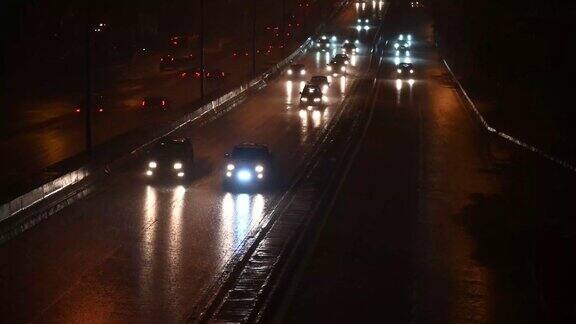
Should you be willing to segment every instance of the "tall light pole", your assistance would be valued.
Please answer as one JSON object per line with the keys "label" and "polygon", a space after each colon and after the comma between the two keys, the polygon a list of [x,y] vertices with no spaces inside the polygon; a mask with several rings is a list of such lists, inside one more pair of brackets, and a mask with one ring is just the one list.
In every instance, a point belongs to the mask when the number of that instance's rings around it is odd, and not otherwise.
{"label": "tall light pole", "polygon": [[201,100],[204,100],[205,96],[204,80],[205,70],[204,47],[204,0],[201,0],[200,3],[200,88]]}
{"label": "tall light pole", "polygon": [[85,29],[85,77],[86,77],[85,84],[85,105],[84,109],[85,115],[85,145],[86,151],[90,154],[92,154],[93,143],[92,142],[92,122],[91,81],[92,74],[91,63],[91,57],[92,29],[90,9],[87,9],[85,23],[86,24]]}
{"label": "tall light pole", "polygon": [[252,69],[251,74],[252,78],[256,78],[256,4],[255,0],[252,0]]}

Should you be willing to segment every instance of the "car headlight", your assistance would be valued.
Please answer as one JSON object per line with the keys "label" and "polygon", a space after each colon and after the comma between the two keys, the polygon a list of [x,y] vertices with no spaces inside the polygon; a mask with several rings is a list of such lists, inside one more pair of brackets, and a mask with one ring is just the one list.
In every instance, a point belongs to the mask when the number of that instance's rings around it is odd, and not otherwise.
{"label": "car headlight", "polygon": [[228,164],[227,166],[227,170],[231,171],[235,169],[235,165],[233,164]]}
{"label": "car headlight", "polygon": [[184,177],[185,173],[184,172],[180,172],[176,175],[181,178]]}
{"label": "car headlight", "polygon": [[320,43],[318,43],[317,42],[316,47],[320,47]]}
{"label": "car headlight", "polygon": [[401,69],[397,69],[397,73],[402,73],[402,70]]}
{"label": "car headlight", "polygon": [[305,70],[301,70],[300,73],[301,75],[305,75],[306,73],[306,71]]}
{"label": "car headlight", "polygon": [[290,75],[294,74],[292,73],[294,72],[290,69],[286,72]]}
{"label": "car headlight", "polygon": [[346,70],[344,66],[343,66],[339,69],[343,72],[347,71]]}
{"label": "car headlight", "polygon": [[410,72],[411,74],[414,73],[414,70],[411,69]]}
{"label": "car headlight", "polygon": [[153,169],[157,168],[157,163],[153,161],[151,161],[150,163],[149,161],[149,165],[148,163],[149,168]]}
{"label": "car headlight", "polygon": [[233,176],[232,175],[232,172],[228,171],[227,173],[226,171],[226,176],[229,177]]}
{"label": "car headlight", "polygon": [[314,102],[320,102],[321,99],[319,98],[314,98]]}
{"label": "car headlight", "polygon": [[395,42],[394,47],[396,50],[399,46],[399,44],[397,43],[396,44]]}
{"label": "car headlight", "polygon": [[301,101],[306,102],[308,101],[308,98],[304,97],[303,98],[302,96]]}
{"label": "car headlight", "polygon": [[326,44],[327,49],[329,46],[330,48],[330,44]]}
{"label": "car headlight", "polygon": [[332,71],[332,67],[330,66],[328,66],[327,69],[328,71]]}
{"label": "car headlight", "polygon": [[258,165],[255,167],[255,171],[259,173],[263,172],[264,171],[264,167],[262,165]]}
{"label": "car headlight", "polygon": [[178,162],[174,163],[173,167],[175,170],[179,170],[182,169],[182,163]]}
{"label": "car headlight", "polygon": [[345,64],[348,65],[349,63],[348,59],[347,61],[346,59]]}
{"label": "car headlight", "polygon": [[153,175],[153,171],[149,170],[147,170],[146,173],[147,176],[152,176]]}

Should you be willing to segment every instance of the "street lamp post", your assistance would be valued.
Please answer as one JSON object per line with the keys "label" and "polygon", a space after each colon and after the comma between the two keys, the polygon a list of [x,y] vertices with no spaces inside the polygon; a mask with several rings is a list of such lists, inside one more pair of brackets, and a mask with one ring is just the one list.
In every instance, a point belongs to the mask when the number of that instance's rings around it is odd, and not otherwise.
{"label": "street lamp post", "polygon": [[200,3],[200,86],[201,100],[204,100],[205,96],[204,79],[205,70],[204,47],[204,18],[205,20],[204,13],[204,0],[201,0]]}
{"label": "street lamp post", "polygon": [[86,16],[85,45],[85,72],[86,76],[85,93],[85,105],[84,109],[85,113],[85,145],[86,151],[90,154],[92,154],[93,145],[92,140],[92,117],[91,86],[92,88],[91,81],[92,74],[91,67],[91,60],[92,26],[89,12]]}
{"label": "street lamp post", "polygon": [[252,52],[252,69],[251,74],[252,78],[256,78],[256,4],[255,0],[252,0]]}

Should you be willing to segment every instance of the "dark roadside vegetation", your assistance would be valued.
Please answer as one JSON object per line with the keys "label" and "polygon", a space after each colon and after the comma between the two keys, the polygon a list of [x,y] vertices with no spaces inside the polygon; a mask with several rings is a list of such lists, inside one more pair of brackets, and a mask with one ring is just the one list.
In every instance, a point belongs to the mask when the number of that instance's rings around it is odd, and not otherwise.
{"label": "dark roadside vegetation", "polygon": [[570,78],[574,71],[574,65],[569,58],[572,54],[574,21],[576,17],[574,2],[557,0],[547,1],[496,0],[476,1],[444,0],[430,0],[429,7],[434,17],[438,45],[466,89],[473,98],[491,125],[502,131],[574,163],[576,159],[576,129],[572,126],[576,115],[573,103]]}
{"label": "dark roadside vegetation", "polygon": [[[429,6],[434,17],[437,44],[459,78],[490,124],[499,130],[539,147],[572,163],[576,162],[576,129],[572,126],[576,113],[573,107],[570,77],[575,69],[568,58],[573,47],[569,30],[573,29],[575,14],[573,3],[560,1],[472,1],[434,0]],[[575,194],[573,174],[529,154],[518,154],[492,171],[502,175],[506,181],[503,195],[488,196],[480,194],[470,196],[471,204],[456,215],[455,220],[466,228],[477,244],[475,255],[479,262],[495,271],[497,286],[501,287],[503,299],[510,301],[504,310],[496,306],[496,317],[499,322],[522,322],[573,323],[576,319],[576,289],[574,251],[576,244],[576,225],[572,203]]]}

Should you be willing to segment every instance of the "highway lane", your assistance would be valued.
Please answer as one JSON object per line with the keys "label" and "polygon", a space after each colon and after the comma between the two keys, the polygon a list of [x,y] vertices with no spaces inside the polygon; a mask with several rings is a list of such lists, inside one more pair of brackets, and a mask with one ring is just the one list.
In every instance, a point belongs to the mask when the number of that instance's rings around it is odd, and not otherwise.
{"label": "highway lane", "polygon": [[[218,273],[252,228],[256,226],[279,192],[247,195],[224,193],[221,188],[223,155],[235,144],[246,141],[267,143],[276,155],[285,179],[289,179],[310,146],[337,113],[338,107],[352,80],[348,78],[333,83],[328,93],[329,106],[322,110],[299,110],[298,105],[300,82],[291,82],[284,75],[256,94],[245,99],[240,105],[211,123],[182,130],[179,135],[190,136],[194,142],[197,160],[194,178],[189,186],[148,186],[143,180],[143,163],[118,173],[96,189],[95,193],[13,240],[0,247],[0,292],[0,313],[4,319],[17,322],[35,320],[45,322],[123,321],[128,322],[171,322],[184,319],[204,289]],[[356,20],[357,12],[351,6],[338,18],[335,25],[340,32],[353,35],[352,22]],[[326,58],[309,52],[302,60],[309,70],[308,77],[316,73],[323,74]],[[360,71],[366,64],[366,48],[357,58],[355,71]]]}

